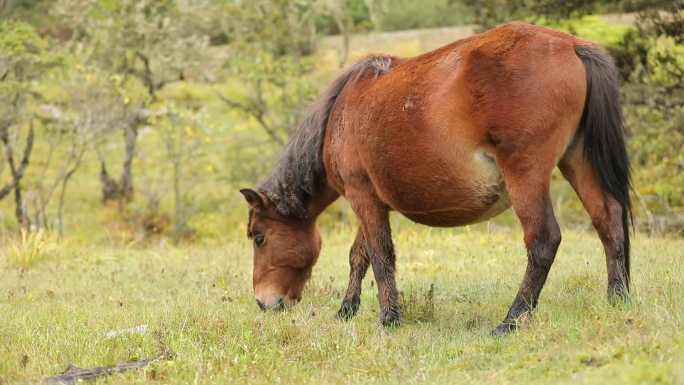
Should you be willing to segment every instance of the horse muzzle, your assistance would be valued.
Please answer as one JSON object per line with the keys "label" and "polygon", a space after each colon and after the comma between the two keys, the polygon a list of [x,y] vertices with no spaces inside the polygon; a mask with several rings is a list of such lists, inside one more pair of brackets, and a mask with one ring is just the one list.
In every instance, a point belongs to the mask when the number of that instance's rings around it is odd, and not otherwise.
{"label": "horse muzzle", "polygon": [[279,298],[275,303],[268,305],[260,300],[261,299],[256,299],[257,304],[261,310],[265,311],[270,310],[274,310],[278,311],[286,309],[285,308],[285,304],[282,298]]}

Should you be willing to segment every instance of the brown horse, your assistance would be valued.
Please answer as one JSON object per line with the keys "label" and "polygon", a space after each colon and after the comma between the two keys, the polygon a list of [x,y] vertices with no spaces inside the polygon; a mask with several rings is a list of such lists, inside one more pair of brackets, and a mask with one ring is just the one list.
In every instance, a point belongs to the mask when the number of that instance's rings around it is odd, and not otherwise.
{"label": "brown horse", "polygon": [[378,286],[382,325],[398,324],[401,316],[395,280],[395,256],[388,215],[392,209],[421,224],[444,227],[461,226],[489,219],[512,206],[522,225],[528,260],[524,279],[504,321],[493,331],[496,335],[515,329],[518,317],[534,309],[562,237],[553,212],[549,191],[551,173],[557,165],[579,196],[603,244],[607,261],[609,299],[627,297],[629,278],[629,255],[630,179],[616,77],[611,59],[601,48],[579,38],[547,28],[513,22],[413,58],[376,55],[365,58],[343,70],[314,105],[290,141],[276,167],[256,190],[241,189],[250,207],[248,233],[254,244],[253,286],[258,304],[263,310],[290,306],[298,301],[319,254],[321,242],[315,223],[320,213],[341,195],[347,199],[361,223],[349,255],[351,270],[348,289],[337,316],[343,319],[353,317],[359,308],[361,282],[370,264]]}

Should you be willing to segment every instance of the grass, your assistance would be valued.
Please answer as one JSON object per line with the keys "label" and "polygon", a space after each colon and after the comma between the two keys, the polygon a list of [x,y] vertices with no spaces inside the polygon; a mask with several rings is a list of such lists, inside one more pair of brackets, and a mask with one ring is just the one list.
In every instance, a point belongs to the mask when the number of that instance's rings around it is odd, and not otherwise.
{"label": "grass", "polygon": [[[155,354],[166,347],[177,354],[174,360],[154,363],[144,369],[101,379],[98,383],[445,383],[502,384],[525,383],[684,383],[683,282],[684,241],[637,237],[634,242],[632,302],[613,308],[605,299],[605,268],[599,241],[594,235],[567,231],[538,309],[515,334],[497,340],[488,333],[504,315],[522,277],[525,259],[519,230],[504,228],[489,233],[482,227],[457,230],[438,230],[410,225],[397,218],[395,236],[399,254],[399,285],[406,317],[402,327],[389,331],[379,326],[376,296],[371,274],[365,281],[359,316],[348,323],[332,320],[346,287],[347,264],[346,255],[354,233],[351,227],[327,227],[322,256],[302,302],[294,309],[280,313],[262,313],[254,303],[250,285],[251,251],[241,232],[217,246],[101,247],[69,241],[55,257],[44,256],[23,267],[8,256],[0,261],[0,307],[0,384],[26,383],[63,372],[69,363],[82,367],[114,364]],[[106,337],[106,332],[148,325],[145,333]],[[26,253],[33,253],[33,244],[26,245]],[[56,240],[44,239],[47,248]]]}

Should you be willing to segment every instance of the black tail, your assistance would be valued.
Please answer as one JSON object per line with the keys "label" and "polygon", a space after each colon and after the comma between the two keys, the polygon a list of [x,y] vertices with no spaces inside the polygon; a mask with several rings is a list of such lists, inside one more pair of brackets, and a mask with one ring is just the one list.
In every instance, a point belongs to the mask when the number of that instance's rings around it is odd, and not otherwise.
{"label": "black tail", "polygon": [[589,161],[597,175],[604,190],[612,196],[622,206],[622,220],[624,235],[625,266],[627,274],[627,283],[629,283],[630,269],[630,245],[628,223],[631,219],[631,205],[629,191],[631,187],[630,176],[630,168],[624,138],[625,134],[619,97],[618,82],[612,58],[600,47],[592,45],[575,46],[575,52],[584,64],[587,78],[587,95],[581,123],[584,135],[584,156]]}

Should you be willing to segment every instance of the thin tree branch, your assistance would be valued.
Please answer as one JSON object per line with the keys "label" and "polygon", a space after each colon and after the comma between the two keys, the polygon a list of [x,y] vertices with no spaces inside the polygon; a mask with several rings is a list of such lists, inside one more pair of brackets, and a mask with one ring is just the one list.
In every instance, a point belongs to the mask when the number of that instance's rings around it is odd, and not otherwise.
{"label": "thin tree branch", "polygon": [[213,90],[217,97],[221,100],[229,106],[229,107],[240,110],[245,113],[255,118],[257,121],[272,139],[280,145],[285,145],[284,141],[268,123],[264,120],[264,111],[259,107],[257,103],[251,102],[251,106],[229,98],[223,95],[218,90],[214,89]]}
{"label": "thin tree branch", "polygon": [[153,74],[151,68],[150,61],[148,57],[139,51],[135,51],[135,55],[143,62],[144,69],[144,73],[141,77],[148,90],[148,92],[153,101],[157,99],[156,96],[156,90],[160,88],[163,83],[158,87],[154,83]]}
{"label": "thin tree branch", "polygon": [[6,185],[1,189],[0,190],[0,200],[2,200],[5,196],[9,194],[15,186],[14,182],[12,181]]}
{"label": "thin tree branch", "polygon": [[168,361],[174,359],[175,353],[169,350],[166,350],[156,355],[138,360],[121,363],[113,366],[102,366],[87,368],[81,368],[71,365],[68,366],[66,372],[60,375],[53,376],[44,378],[45,383],[50,384],[73,384],[84,380],[93,379],[98,377],[110,375],[144,367],[150,363],[157,361]]}

